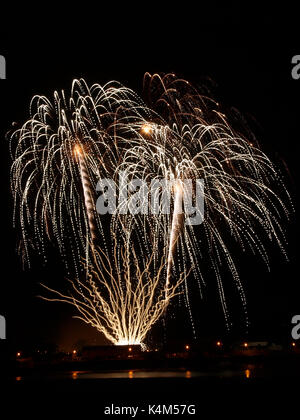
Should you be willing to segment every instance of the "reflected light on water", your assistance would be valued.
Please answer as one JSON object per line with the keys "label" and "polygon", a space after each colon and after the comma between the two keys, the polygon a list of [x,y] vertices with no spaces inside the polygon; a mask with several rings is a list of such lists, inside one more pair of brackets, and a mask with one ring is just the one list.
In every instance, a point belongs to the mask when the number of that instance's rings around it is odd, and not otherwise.
{"label": "reflected light on water", "polygon": [[73,371],[72,374],[72,379],[74,379],[74,380],[78,378],[78,373],[80,372],[76,371]]}
{"label": "reflected light on water", "polygon": [[133,377],[133,372],[131,369],[128,373],[128,376],[131,380]]}
{"label": "reflected light on water", "polygon": [[251,371],[249,370],[251,369],[246,369],[245,371],[245,375],[247,379],[250,378]]}

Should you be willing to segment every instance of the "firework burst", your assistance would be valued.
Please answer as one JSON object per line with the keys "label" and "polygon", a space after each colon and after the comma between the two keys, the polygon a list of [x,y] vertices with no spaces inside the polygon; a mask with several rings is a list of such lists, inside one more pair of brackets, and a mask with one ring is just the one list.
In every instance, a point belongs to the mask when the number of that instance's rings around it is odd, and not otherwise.
{"label": "firework burst", "polygon": [[80,269],[80,260],[83,252],[86,253],[91,239],[95,239],[97,231],[103,247],[106,247],[101,218],[95,212],[95,198],[96,184],[100,178],[112,177],[122,155],[122,150],[126,145],[127,140],[123,135],[132,119],[141,119],[141,112],[148,112],[135,93],[114,81],[102,87],[96,84],[89,88],[83,80],[74,80],[69,96],[64,92],[55,92],[52,100],[42,96],[36,96],[32,99],[30,107],[31,118],[19,129],[13,133],[10,144],[13,161],[11,173],[11,183],[15,206],[14,224],[21,229],[22,237],[22,251],[25,262],[30,263],[30,246],[34,247],[38,253],[46,259],[46,245],[48,240],[53,241],[58,247],[69,272],[75,267],[77,276]]}
{"label": "firework burst", "polygon": [[[141,343],[152,326],[165,311],[171,299],[181,291],[192,319],[187,273],[192,271],[201,295],[205,284],[204,268],[209,264],[214,271],[220,298],[228,327],[230,322],[220,270],[221,265],[225,262],[237,287],[246,314],[246,299],[230,247],[233,238],[243,250],[249,249],[269,264],[265,238],[276,243],[285,256],[285,239],[281,218],[289,216],[290,198],[271,161],[259,148],[256,141],[234,129],[215,101],[200,93],[185,80],[178,79],[172,74],[163,76],[146,74],[144,79],[145,103],[132,91],[115,82],[88,87],[84,81],[74,81],[69,100],[64,93],[55,93],[53,102],[44,97],[34,97],[31,106],[31,119],[12,135],[11,146],[13,161],[11,181],[15,204],[14,222],[21,227],[25,260],[29,262],[29,249],[33,241],[39,253],[45,257],[47,240],[52,240],[58,246],[69,273],[74,266],[76,281],[72,281],[72,289],[68,295],[58,292],[57,298],[74,305],[80,313],[80,318],[95,327],[114,343]],[[171,181],[157,192],[158,196],[154,204],[147,196],[140,199],[139,206],[147,205],[148,211],[125,215],[122,206],[131,207],[132,194],[117,205],[113,215],[107,219],[97,213],[95,192],[98,179],[114,179],[119,195],[135,178],[147,184],[164,180]],[[187,194],[187,186],[192,187],[192,199],[197,202],[199,192],[195,186],[200,179],[204,208],[200,210],[201,223],[191,224],[182,208],[182,202]],[[161,198],[166,193],[170,199],[170,213],[164,212]],[[82,256],[86,256],[85,270],[80,269]]]}

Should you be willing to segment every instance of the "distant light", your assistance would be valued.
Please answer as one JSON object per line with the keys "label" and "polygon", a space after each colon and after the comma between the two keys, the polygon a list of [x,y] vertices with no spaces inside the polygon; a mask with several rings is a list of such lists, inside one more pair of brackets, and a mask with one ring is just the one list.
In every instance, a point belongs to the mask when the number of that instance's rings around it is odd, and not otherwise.
{"label": "distant light", "polygon": [[245,371],[245,375],[247,379],[250,378],[250,373],[251,373],[250,369],[246,369]]}
{"label": "distant light", "polygon": [[72,355],[74,355],[78,354],[77,353],[76,349],[75,351],[74,349],[72,353],[74,354]]}
{"label": "distant light", "polygon": [[131,380],[133,377],[133,371],[129,371],[128,374],[128,376]]}
{"label": "distant light", "polygon": [[191,371],[187,370],[185,373],[185,377],[187,378],[191,378]]}
{"label": "distant light", "polygon": [[22,377],[21,376],[17,376],[16,379],[16,381],[21,381],[22,379]]}
{"label": "distant light", "polygon": [[190,348],[189,344],[188,346],[187,344],[185,347],[186,350],[189,350]]}
{"label": "distant light", "polygon": [[223,344],[219,341],[217,341],[216,345],[219,347]]}
{"label": "distant light", "polygon": [[17,352],[16,356],[17,354],[17,357],[19,357],[21,356],[21,352]]}
{"label": "distant light", "polygon": [[128,351],[131,352],[132,350],[131,346],[130,348],[129,346]]}
{"label": "distant light", "polygon": [[296,347],[296,343],[294,342],[292,342],[292,346],[295,347]]}
{"label": "distant light", "polygon": [[246,348],[248,347],[248,343],[246,341],[244,344],[245,349]]}

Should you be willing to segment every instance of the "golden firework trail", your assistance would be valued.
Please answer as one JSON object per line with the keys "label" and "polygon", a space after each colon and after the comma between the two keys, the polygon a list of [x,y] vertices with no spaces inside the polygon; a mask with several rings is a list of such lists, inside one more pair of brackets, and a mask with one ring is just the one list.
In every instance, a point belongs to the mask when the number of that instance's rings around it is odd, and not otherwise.
{"label": "golden firework trail", "polygon": [[133,119],[143,119],[142,115],[148,116],[147,110],[135,93],[116,82],[111,82],[103,86],[96,84],[90,87],[81,79],[73,82],[70,94],[63,92],[55,92],[53,98],[49,99],[43,96],[35,96],[30,103],[30,119],[12,134],[10,144],[13,162],[11,170],[11,184],[14,200],[14,224],[21,233],[21,251],[26,263],[30,264],[30,249],[33,248],[47,261],[47,247],[50,241],[59,249],[69,276],[75,271],[77,277],[81,270],[81,256],[86,255],[87,245],[97,230],[102,246],[106,247],[102,219],[95,213],[93,221],[91,191],[96,191],[96,185],[100,178],[112,178],[121,158],[123,149],[127,146],[131,133],[129,127]]}
{"label": "golden firework trail", "polygon": [[84,200],[85,204],[86,212],[88,219],[89,230],[91,237],[91,241],[93,245],[97,237],[95,219],[94,215],[95,211],[95,207],[94,202],[91,186],[90,179],[86,165],[84,156],[80,146],[76,145],[74,148],[74,152],[79,162],[81,179],[84,195]]}
{"label": "golden firework trail", "polygon": [[[230,124],[230,119],[222,111],[220,105],[210,98],[202,94],[188,82],[177,78],[173,73],[162,76],[145,74],[144,84],[148,105],[155,113],[150,121],[143,123],[140,129],[143,136],[131,141],[131,146],[125,153],[119,168],[134,178],[141,178],[147,182],[155,180],[168,179],[181,184],[186,180],[203,180],[204,184],[203,192],[205,211],[202,224],[195,226],[185,224],[186,216],[183,211],[180,222],[176,215],[177,200],[180,196],[173,191],[173,209],[170,216],[160,212],[133,219],[135,227],[141,238],[150,228],[153,239],[153,245],[158,255],[163,243],[169,249],[167,261],[168,270],[167,283],[188,267],[193,267],[193,277],[197,281],[201,297],[205,286],[205,270],[210,266],[214,271],[219,295],[226,321],[227,327],[231,327],[220,269],[225,264],[228,268],[239,292],[247,323],[246,297],[230,247],[234,240],[244,252],[248,250],[261,257],[269,269],[269,261],[266,242],[276,242],[286,259],[286,239],[282,221],[288,218],[293,208],[290,197],[281,176],[265,153],[260,149],[257,141],[243,121],[240,126]],[[189,294],[190,289],[186,278],[183,284],[185,303],[193,320]],[[183,197],[186,191],[183,185]]]}

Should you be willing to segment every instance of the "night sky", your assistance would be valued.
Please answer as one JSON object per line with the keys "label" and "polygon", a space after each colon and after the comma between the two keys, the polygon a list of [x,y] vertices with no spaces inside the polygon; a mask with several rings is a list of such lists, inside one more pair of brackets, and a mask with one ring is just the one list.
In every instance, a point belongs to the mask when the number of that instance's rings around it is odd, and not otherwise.
{"label": "night sky", "polygon": [[[101,344],[107,341],[91,328],[71,318],[75,311],[61,304],[47,303],[35,297],[42,291],[37,283],[44,282],[55,287],[64,282],[64,272],[54,251],[48,266],[44,268],[37,258],[30,270],[23,271],[20,260],[16,253],[16,233],[12,227],[12,205],[9,187],[9,169],[11,164],[5,135],[12,123],[25,121],[29,114],[29,102],[34,93],[50,96],[54,90],[69,89],[73,78],[85,78],[88,83],[105,83],[113,78],[142,94],[142,76],[146,72],[174,72],[195,84],[208,83],[216,98],[227,107],[236,107],[250,120],[262,148],[280,168],[286,168],[284,176],[296,206],[296,183],[298,168],[298,146],[300,133],[298,129],[300,81],[291,78],[291,57],[300,52],[294,45],[294,37],[288,33],[283,37],[280,29],[284,22],[273,17],[271,13],[259,17],[248,10],[241,13],[227,9],[210,18],[190,10],[193,19],[188,23],[184,15],[169,13],[167,21],[154,11],[145,18],[138,18],[131,24],[125,20],[117,29],[99,24],[98,29],[71,32],[67,30],[46,36],[41,28],[21,34],[11,33],[1,34],[0,53],[5,56],[7,63],[7,80],[0,80],[1,123],[1,167],[2,193],[1,208],[2,234],[2,265],[0,287],[0,313],[6,317],[8,343],[12,349],[32,347],[49,342],[71,349],[80,339],[90,344]],[[278,249],[269,245],[271,260],[271,272],[251,254],[242,255],[237,248],[236,258],[248,300],[250,323],[249,336],[267,338],[274,340],[290,340],[291,316],[300,313],[300,289],[296,260],[297,227],[295,214],[286,226],[289,243],[288,254],[291,262],[285,262]],[[225,324],[212,278],[204,300],[195,310],[198,339],[208,337],[213,339],[225,336]],[[167,340],[192,340],[193,336],[184,311],[177,313],[171,309],[176,319],[170,317],[167,332]],[[241,306],[231,286],[228,304],[235,325],[229,336],[243,338],[246,334]],[[152,339],[162,339],[161,324],[154,328]]]}

